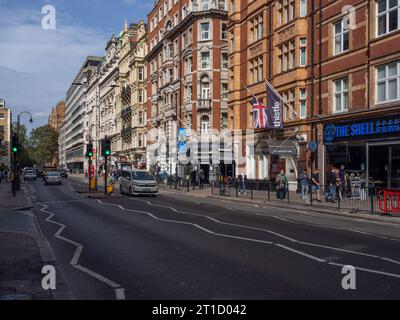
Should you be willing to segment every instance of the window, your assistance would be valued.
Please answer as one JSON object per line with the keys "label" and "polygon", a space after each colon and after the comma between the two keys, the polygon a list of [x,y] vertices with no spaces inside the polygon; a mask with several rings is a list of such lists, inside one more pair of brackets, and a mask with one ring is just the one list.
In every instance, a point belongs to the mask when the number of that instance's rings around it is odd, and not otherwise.
{"label": "window", "polygon": [[235,12],[235,1],[233,0],[231,0],[231,14]]}
{"label": "window", "polygon": [[306,47],[307,41],[306,43],[306,38],[300,38],[300,66],[305,66],[307,62],[306,51]]}
{"label": "window", "polygon": [[221,39],[224,40],[228,40],[228,35],[227,24],[225,23],[221,23]]}
{"label": "window", "polygon": [[153,19],[151,19],[150,22],[150,32],[154,31],[153,30]]}
{"label": "window", "polygon": [[182,9],[182,19],[184,19],[185,18],[187,14],[187,10],[186,6],[183,6]]}
{"label": "window", "polygon": [[5,119],[5,117],[4,113],[0,113],[0,119]]}
{"label": "window", "polygon": [[339,21],[335,23],[334,24],[334,54],[338,54],[348,50],[349,48],[349,34],[348,21],[350,21],[346,18],[344,18]]}
{"label": "window", "polygon": [[210,52],[201,52],[201,69],[209,69],[210,67]]}
{"label": "window", "polygon": [[228,98],[228,83],[226,82],[222,82],[221,85],[221,96],[223,100],[227,100]]}
{"label": "window", "polygon": [[178,25],[179,21],[179,17],[177,12],[174,16],[174,26]]}
{"label": "window", "polygon": [[376,99],[377,103],[388,102],[398,100],[400,99],[400,88],[399,90],[400,82],[400,61],[396,61],[382,66],[378,66],[376,69],[377,75],[377,90]]}
{"label": "window", "polygon": [[162,20],[163,14],[162,8],[160,6],[159,11],[159,15],[158,19],[159,17],[158,21],[160,22]]}
{"label": "window", "polygon": [[264,80],[263,69],[263,57],[260,57],[250,60],[250,79],[251,83],[256,83]]}
{"label": "window", "polygon": [[141,88],[138,92],[138,97],[139,103],[143,103],[144,99],[143,98],[143,91]]}
{"label": "window", "polygon": [[334,113],[339,112],[343,112],[348,111],[348,80],[347,78],[343,78],[334,81]]}
{"label": "window", "polygon": [[279,72],[284,72],[289,70],[295,67],[296,66],[295,57],[295,40],[292,40],[287,43],[286,43],[279,47],[279,57],[278,55],[279,61]]}
{"label": "window", "polygon": [[187,45],[186,42],[186,33],[183,33],[182,36],[182,49],[185,49]]}
{"label": "window", "polygon": [[209,84],[208,79],[207,79],[201,82],[201,100],[206,100],[210,98],[210,82]]}
{"label": "window", "polygon": [[168,70],[168,78],[169,82],[173,82],[173,69],[171,68],[169,69]]}
{"label": "window", "polygon": [[307,14],[307,0],[300,0],[300,17],[305,17]]}
{"label": "window", "polygon": [[399,24],[400,4],[399,0],[377,0],[377,35],[380,36],[398,29],[400,28]]}
{"label": "window", "polygon": [[172,8],[172,0],[169,0],[168,5],[168,9],[171,10]]}
{"label": "window", "polygon": [[138,79],[139,81],[143,81],[144,79],[144,67],[139,67],[138,70]]}
{"label": "window", "polygon": [[290,120],[295,118],[296,116],[295,109],[296,111],[296,98],[295,89],[294,89],[284,92],[283,91],[282,97],[285,102],[284,107],[284,119],[286,120]]}
{"label": "window", "polygon": [[209,117],[206,115],[205,115],[201,117],[201,133],[203,134],[207,134],[209,132],[210,126]]}
{"label": "window", "polygon": [[210,32],[209,33],[210,29],[210,23],[206,22],[208,23],[202,23],[200,24],[201,28],[200,27],[201,31],[201,40],[209,40]]}
{"label": "window", "polygon": [[139,111],[138,116],[139,114],[139,125],[143,125],[144,122],[143,113],[144,115],[143,111]]}
{"label": "window", "polygon": [[222,69],[228,69],[228,53],[224,52],[222,53],[221,66],[222,64]]}
{"label": "window", "polygon": [[234,34],[232,31],[231,36],[231,42],[230,40],[231,51],[234,51],[235,48],[234,43]]}
{"label": "window", "polygon": [[166,16],[168,11],[168,4],[166,0],[164,3],[164,16]]}
{"label": "window", "polygon": [[218,9],[220,10],[227,11],[227,4],[226,0],[218,0]]}
{"label": "window", "polygon": [[193,40],[193,30],[191,27],[188,31],[188,44],[191,44]]}
{"label": "window", "polygon": [[306,89],[304,88],[302,89],[300,89],[300,118],[306,118],[307,114],[306,101],[307,96],[306,95]]}
{"label": "window", "polygon": [[201,0],[201,10],[204,11],[208,10],[209,8],[209,0]]}
{"label": "window", "polygon": [[278,9],[279,15],[279,21],[280,25],[286,24],[287,23],[291,21],[295,18],[295,0],[280,0],[279,3]]}
{"label": "window", "polygon": [[251,42],[257,41],[263,37],[263,31],[264,27],[263,22],[263,15],[259,15],[259,16],[255,18],[251,21],[250,26]]}

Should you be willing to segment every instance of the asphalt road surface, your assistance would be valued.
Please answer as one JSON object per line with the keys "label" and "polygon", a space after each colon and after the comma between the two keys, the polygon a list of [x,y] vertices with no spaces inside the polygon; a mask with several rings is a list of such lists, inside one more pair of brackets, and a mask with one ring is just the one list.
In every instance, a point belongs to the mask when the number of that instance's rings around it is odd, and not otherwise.
{"label": "asphalt road surface", "polygon": [[[400,226],[388,223],[373,222],[310,212],[271,208],[211,199],[199,199],[186,194],[161,193],[158,197],[136,197],[124,196],[108,199],[89,199],[72,190],[81,184],[80,180],[72,177],[64,180],[62,186],[45,186],[41,180],[27,183],[32,196],[42,232],[47,236],[58,262],[59,267],[75,299],[364,299],[368,298],[385,299],[400,299]],[[343,290],[342,281],[346,274],[342,274],[343,265],[352,265],[355,269],[355,289]]]}

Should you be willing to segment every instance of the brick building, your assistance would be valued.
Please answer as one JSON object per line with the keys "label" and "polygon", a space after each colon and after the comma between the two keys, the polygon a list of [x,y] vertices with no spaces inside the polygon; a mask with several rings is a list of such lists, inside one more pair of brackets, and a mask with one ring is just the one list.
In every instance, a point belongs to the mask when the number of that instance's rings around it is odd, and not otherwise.
{"label": "brick building", "polygon": [[[154,151],[155,157],[153,162],[148,161],[148,166],[172,173],[183,174],[182,166],[176,152],[177,127],[186,128],[189,144],[194,133],[208,135],[212,129],[219,130],[227,126],[228,63],[227,58],[228,51],[227,24],[227,0],[216,1],[206,0],[159,0],[148,16],[148,43],[149,51],[146,57],[147,67],[147,108],[148,128],[156,133],[148,135],[148,154]],[[203,164],[199,164],[197,169],[203,169],[208,180],[211,171],[215,172],[214,167],[210,166],[208,159]]]}
{"label": "brick building", "polygon": [[11,124],[11,109],[6,106],[6,102],[2,99],[0,99],[0,167],[6,166],[11,169],[11,133],[12,129]]}
{"label": "brick building", "polygon": [[[229,55],[231,87],[229,93],[230,127],[244,129],[252,126],[250,93],[243,87],[243,83],[258,97],[265,99],[265,86],[264,79],[268,80],[297,113],[285,106],[284,113],[285,126],[282,131],[256,130],[256,142],[255,155],[247,155],[246,166],[240,169],[252,178],[265,179],[272,178],[279,169],[285,169],[294,187],[299,170],[319,167],[322,174],[322,182],[326,170],[332,166],[344,165],[351,172],[369,177],[378,184],[394,186],[399,184],[400,174],[399,152],[400,49],[400,25],[398,19],[400,5],[399,1],[315,1],[291,0],[261,2],[232,0],[229,7],[230,51]],[[313,140],[318,142],[318,149],[312,156],[306,145]]]}
{"label": "brick building", "polygon": [[52,108],[48,121],[48,125],[52,127],[58,131],[59,132],[61,128],[65,113],[65,103],[64,101],[60,101],[54,108]]}

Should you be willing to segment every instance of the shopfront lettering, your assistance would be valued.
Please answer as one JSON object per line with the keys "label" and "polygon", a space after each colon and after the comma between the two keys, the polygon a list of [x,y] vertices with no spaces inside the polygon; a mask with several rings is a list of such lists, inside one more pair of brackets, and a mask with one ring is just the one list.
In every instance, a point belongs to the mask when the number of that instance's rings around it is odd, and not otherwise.
{"label": "shopfront lettering", "polygon": [[324,132],[325,138],[325,142],[332,142],[336,140],[342,140],[348,138],[353,138],[358,137],[369,136],[373,135],[378,136],[386,134],[400,133],[400,121],[399,117],[392,117],[390,118],[380,118],[366,122],[363,122],[351,124],[335,124],[337,125],[329,124],[325,125]]}

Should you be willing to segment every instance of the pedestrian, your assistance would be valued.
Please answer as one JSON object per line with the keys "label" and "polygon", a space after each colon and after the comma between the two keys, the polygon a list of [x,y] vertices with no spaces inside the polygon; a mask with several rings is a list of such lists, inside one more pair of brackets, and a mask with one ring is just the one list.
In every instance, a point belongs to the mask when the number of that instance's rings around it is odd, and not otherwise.
{"label": "pedestrian", "polygon": [[276,178],[277,192],[277,198],[281,200],[283,200],[286,196],[288,181],[288,180],[283,169],[282,171],[281,169],[280,174],[278,174]]}
{"label": "pedestrian", "polygon": [[346,178],[345,166],[342,164],[339,169],[338,172],[339,196],[342,201],[344,195],[346,194],[347,183]]}
{"label": "pedestrian", "polygon": [[312,195],[315,194],[317,195],[317,201],[320,202],[321,202],[320,195],[320,180],[318,167],[313,174],[312,177]]}
{"label": "pedestrian", "polygon": [[244,179],[242,175],[239,175],[238,180],[239,180],[238,183],[239,192],[242,196],[243,194],[245,195],[247,194],[245,186],[245,183]]}
{"label": "pedestrian", "polygon": [[330,202],[335,203],[336,198],[337,182],[337,178],[336,173],[337,171],[335,167],[333,165],[331,169],[327,174],[327,183],[326,202]]}
{"label": "pedestrian", "polygon": [[199,175],[200,189],[204,189],[204,185],[205,175],[203,170],[201,168]]}
{"label": "pedestrian", "polygon": [[308,198],[309,187],[308,184],[309,183],[307,174],[305,170],[302,170],[301,174],[300,172],[299,180],[301,187],[301,196],[303,200],[307,200]]}
{"label": "pedestrian", "polygon": [[195,189],[197,182],[197,171],[195,170],[194,169],[191,173],[191,178],[192,190],[196,190]]}

